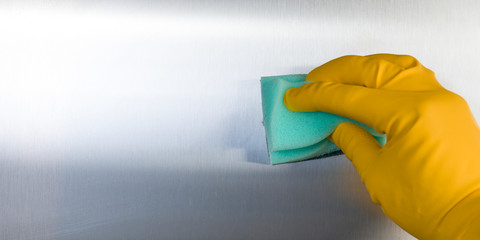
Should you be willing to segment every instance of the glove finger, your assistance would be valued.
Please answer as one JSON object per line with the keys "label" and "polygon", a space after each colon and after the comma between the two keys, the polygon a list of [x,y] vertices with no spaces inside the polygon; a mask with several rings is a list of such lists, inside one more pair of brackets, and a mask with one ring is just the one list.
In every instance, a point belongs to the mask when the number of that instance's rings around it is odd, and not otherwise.
{"label": "glove finger", "polygon": [[384,90],[329,82],[317,82],[306,84],[300,87],[288,89],[284,96],[284,103],[289,110],[297,112],[307,112],[322,111],[346,117],[363,123],[373,128],[380,133],[386,133],[390,132],[391,122],[401,112],[403,95],[402,92],[395,92]]}
{"label": "glove finger", "polygon": [[366,58],[384,60],[396,65],[404,69],[412,68],[421,65],[419,61],[417,59],[412,56],[408,55],[399,55],[393,54],[380,53],[380,54],[365,55]]}
{"label": "glove finger", "polygon": [[348,159],[350,159],[362,178],[362,181],[364,181],[366,173],[370,164],[377,158],[381,146],[373,137],[370,133],[363,128],[353,123],[340,123],[336,128],[333,133],[329,136],[329,140],[335,143],[345,154]]}
{"label": "glove finger", "polygon": [[347,55],[328,62],[312,70],[306,77],[306,81],[319,82],[325,81],[356,85],[372,88],[418,91],[438,89],[440,85],[436,79],[433,72],[423,66],[418,60],[411,56],[407,55],[381,54],[364,56]]}

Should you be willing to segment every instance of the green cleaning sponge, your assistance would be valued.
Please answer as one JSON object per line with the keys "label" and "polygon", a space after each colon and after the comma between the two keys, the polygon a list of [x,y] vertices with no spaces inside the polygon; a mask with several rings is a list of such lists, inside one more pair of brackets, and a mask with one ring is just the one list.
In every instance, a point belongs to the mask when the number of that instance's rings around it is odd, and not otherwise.
{"label": "green cleaning sponge", "polygon": [[262,102],[264,125],[266,133],[267,143],[271,164],[278,164],[304,160],[341,154],[342,153],[338,147],[327,138],[334,130],[339,123],[346,122],[352,122],[358,124],[368,130],[382,146],[386,143],[386,138],[384,134],[378,133],[371,128],[363,124],[344,117],[324,112],[293,112],[287,109],[283,101],[285,92],[290,88],[294,88],[299,87],[307,83],[305,80],[307,74],[299,74],[295,75],[271,76],[261,78],[261,82]]}

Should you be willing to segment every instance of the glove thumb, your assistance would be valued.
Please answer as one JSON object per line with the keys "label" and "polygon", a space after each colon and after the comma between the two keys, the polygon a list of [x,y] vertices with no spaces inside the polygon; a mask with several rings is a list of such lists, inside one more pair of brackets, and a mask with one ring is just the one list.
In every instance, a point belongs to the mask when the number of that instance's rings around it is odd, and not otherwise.
{"label": "glove thumb", "polygon": [[350,159],[362,178],[362,182],[364,182],[365,174],[367,170],[370,165],[377,157],[381,148],[381,146],[369,132],[362,127],[356,124],[352,123],[340,123],[336,128],[332,134],[327,138],[336,144],[345,154],[348,159]]}

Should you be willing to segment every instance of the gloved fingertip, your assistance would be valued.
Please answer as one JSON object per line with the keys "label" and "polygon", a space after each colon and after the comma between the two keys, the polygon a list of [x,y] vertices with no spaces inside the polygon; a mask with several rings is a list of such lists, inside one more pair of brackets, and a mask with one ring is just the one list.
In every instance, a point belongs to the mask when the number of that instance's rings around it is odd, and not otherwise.
{"label": "gloved fingertip", "polygon": [[336,144],[345,154],[348,159],[349,158],[362,176],[368,166],[376,157],[381,147],[380,145],[373,137],[369,132],[362,127],[353,123],[346,122],[339,124],[332,134],[327,138]]}
{"label": "gloved fingertip", "polygon": [[287,108],[288,109],[291,111],[293,111],[291,107],[290,103],[288,99],[288,97],[290,93],[290,90],[292,89],[289,89],[285,92],[283,100],[284,104]]}

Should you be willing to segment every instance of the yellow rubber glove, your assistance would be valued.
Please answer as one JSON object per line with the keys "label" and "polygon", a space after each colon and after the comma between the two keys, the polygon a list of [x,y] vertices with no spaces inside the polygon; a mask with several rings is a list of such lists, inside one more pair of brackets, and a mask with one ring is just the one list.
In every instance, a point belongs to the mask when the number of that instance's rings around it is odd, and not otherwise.
{"label": "yellow rubber glove", "polygon": [[443,88],[436,80],[433,72],[423,66],[413,57],[406,55],[378,54],[366,56],[346,56],[335,59],[315,69],[308,74],[306,80],[313,82],[298,88],[288,89],[283,100],[288,109],[299,112],[323,111],[347,117],[369,125],[378,132],[387,134],[387,144],[383,147],[363,128],[351,123],[340,124],[329,138],[342,150],[355,166],[373,201],[381,206],[384,213],[401,227],[414,236],[421,239],[480,239],[480,130],[465,100],[459,96]]}

